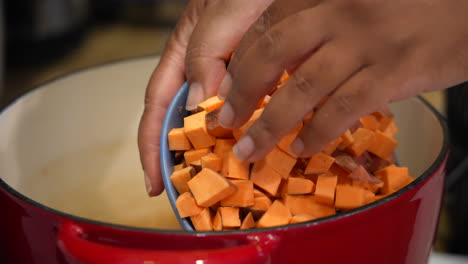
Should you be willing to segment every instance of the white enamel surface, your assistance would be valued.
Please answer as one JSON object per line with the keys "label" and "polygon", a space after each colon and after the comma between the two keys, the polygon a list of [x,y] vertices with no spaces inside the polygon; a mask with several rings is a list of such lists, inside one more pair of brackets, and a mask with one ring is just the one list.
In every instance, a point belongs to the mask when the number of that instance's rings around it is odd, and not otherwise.
{"label": "white enamel surface", "polygon": [[[0,174],[3,180],[23,194],[39,202],[62,211],[92,219],[133,226],[165,228],[178,228],[178,224],[173,214],[165,194],[157,198],[148,198],[144,189],[143,173],[140,166],[136,142],[137,128],[140,116],[142,112],[144,91],[150,75],[157,62],[157,58],[143,58],[94,68],[74,74],[50,83],[30,93],[5,110],[0,116]],[[414,98],[392,105],[400,131],[398,136],[399,144],[397,152],[401,165],[409,166],[414,177],[420,175],[434,162],[442,147],[442,129],[433,115],[421,102]]]}

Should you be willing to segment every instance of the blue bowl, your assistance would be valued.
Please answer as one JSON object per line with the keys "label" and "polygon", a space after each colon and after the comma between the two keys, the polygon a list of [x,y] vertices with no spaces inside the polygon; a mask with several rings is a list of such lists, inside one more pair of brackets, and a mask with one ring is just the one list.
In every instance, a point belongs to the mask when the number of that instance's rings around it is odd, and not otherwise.
{"label": "blue bowl", "polygon": [[176,165],[174,155],[174,153],[169,150],[168,139],[167,135],[171,129],[183,127],[183,118],[188,114],[185,108],[186,101],[188,93],[188,83],[184,83],[175,96],[168,107],[162,128],[160,140],[160,159],[162,179],[171,205],[182,228],[187,231],[195,231],[193,226],[189,218],[181,218],[175,204],[175,202],[179,194],[178,193],[170,180],[170,177],[173,172],[173,166]]}

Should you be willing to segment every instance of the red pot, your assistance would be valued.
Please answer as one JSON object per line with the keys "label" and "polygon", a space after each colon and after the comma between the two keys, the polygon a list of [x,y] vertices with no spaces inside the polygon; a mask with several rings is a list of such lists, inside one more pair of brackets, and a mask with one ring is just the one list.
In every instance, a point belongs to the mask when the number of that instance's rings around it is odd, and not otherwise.
{"label": "red pot", "polygon": [[[435,110],[419,99],[415,98],[392,105],[400,131],[397,154],[401,165],[408,166],[412,174],[419,177],[405,188],[380,201],[346,213],[305,223],[273,228],[226,232],[187,232],[158,228],[159,217],[176,222],[166,198],[162,197],[141,212],[156,212],[151,217],[156,224],[132,224],[131,217],[139,218],[137,209],[154,200],[144,197],[143,180],[138,163],[136,144],[131,144],[130,158],[117,156],[126,150],[111,144],[125,138],[135,142],[137,125],[141,109],[145,83],[156,61],[153,57],[116,63],[79,72],[46,84],[27,94],[6,108],[0,116],[0,207],[4,213],[0,220],[0,259],[8,263],[97,263],[101,264],[132,263],[309,263],[427,263],[436,229],[443,192],[444,170],[448,145],[445,125]],[[104,146],[92,160],[97,160],[98,165],[60,161],[61,157],[75,157],[71,154],[97,145]],[[124,170],[112,170],[112,159],[116,165],[122,160],[131,160],[136,173],[131,172],[131,179],[138,178],[136,187],[115,176]],[[88,210],[85,215],[74,210],[74,205],[81,203]],[[74,185],[76,193],[68,191],[58,196],[66,184]],[[108,185],[95,192],[89,191],[104,182]],[[96,207],[101,196],[106,198],[105,206]],[[60,177],[50,179],[53,170],[60,173]],[[92,169],[97,169],[97,176],[87,177]],[[28,185],[28,183],[39,171],[41,176]],[[113,156],[105,164],[98,158]],[[106,218],[110,207],[114,208],[112,217]],[[114,184],[124,184],[118,192]],[[81,179],[87,180],[89,185],[82,185]],[[110,171],[110,177],[99,177]],[[90,155],[82,155],[80,159],[87,159]],[[52,161],[55,169],[48,168]],[[65,164],[73,167],[67,171]],[[122,202],[116,205],[109,201]]]}

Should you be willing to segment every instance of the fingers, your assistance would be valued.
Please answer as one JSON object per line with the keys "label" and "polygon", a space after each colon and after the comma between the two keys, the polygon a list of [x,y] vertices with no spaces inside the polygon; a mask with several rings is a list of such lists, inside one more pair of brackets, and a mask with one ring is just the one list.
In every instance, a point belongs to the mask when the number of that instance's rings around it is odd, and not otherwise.
{"label": "fingers", "polygon": [[186,63],[186,71],[188,80],[191,84],[186,105],[187,110],[194,110],[198,103],[209,97],[214,96],[226,72],[226,62],[229,58],[242,37],[249,27],[273,0],[262,0],[258,1],[244,0],[237,0],[235,1],[214,1],[210,4],[208,4],[192,34],[187,50]]}
{"label": "fingers", "polygon": [[[305,62],[301,65],[281,89],[276,92],[269,103],[266,107],[263,114],[252,126],[247,132],[245,136],[248,140],[241,139],[239,144],[236,148],[236,153],[240,159],[248,160],[252,162],[261,158],[265,155],[277,144],[280,139],[300,123],[313,109],[323,98],[332,92],[351,76],[364,64],[364,58],[360,57],[354,52],[342,52],[342,48],[338,47],[333,43],[329,43],[320,49]],[[254,148],[247,148],[242,146],[243,142],[253,142]],[[245,150],[253,149],[252,153],[245,152]]]}
{"label": "fingers", "polygon": [[192,1],[187,7],[169,41],[158,65],[152,75],[147,88],[145,98],[145,108],[139,125],[138,136],[138,144],[141,163],[144,171],[146,188],[149,196],[154,196],[160,194],[163,190],[162,178],[160,173],[159,152],[160,147],[159,142],[161,126],[167,108],[171,100],[184,81],[184,61],[186,49],[188,41],[198,17],[198,1]]}
{"label": "fingers", "polygon": [[[230,73],[232,77],[232,88],[225,100],[224,105],[219,117],[219,121],[222,126],[229,128],[233,128],[238,127],[247,121],[254,110],[258,101],[274,87],[275,87],[282,72],[287,68],[297,63],[298,60],[310,55],[322,45],[326,45],[326,41],[330,38],[330,35],[326,35],[323,30],[326,20],[322,19],[321,12],[321,7],[304,10],[282,21],[273,27],[258,39],[253,46],[251,46],[240,61],[233,66]],[[292,27],[295,31],[290,30]],[[302,36],[309,36],[305,38]]]}

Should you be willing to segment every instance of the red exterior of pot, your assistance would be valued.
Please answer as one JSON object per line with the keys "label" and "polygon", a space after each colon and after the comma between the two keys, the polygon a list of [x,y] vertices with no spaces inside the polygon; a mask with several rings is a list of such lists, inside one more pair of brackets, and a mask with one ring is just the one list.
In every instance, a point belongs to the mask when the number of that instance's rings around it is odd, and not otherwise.
{"label": "red exterior of pot", "polygon": [[116,226],[90,221],[67,215],[39,205],[17,193],[0,180],[0,207],[5,214],[0,219],[0,257],[7,263],[94,263],[105,264],[136,263],[140,264],[157,263],[328,263],[353,263],[410,264],[427,263],[437,226],[443,191],[445,159],[433,170],[431,175],[424,175],[408,186],[384,200],[348,213],[309,223],[260,230],[213,233],[191,233],[149,230]]}

